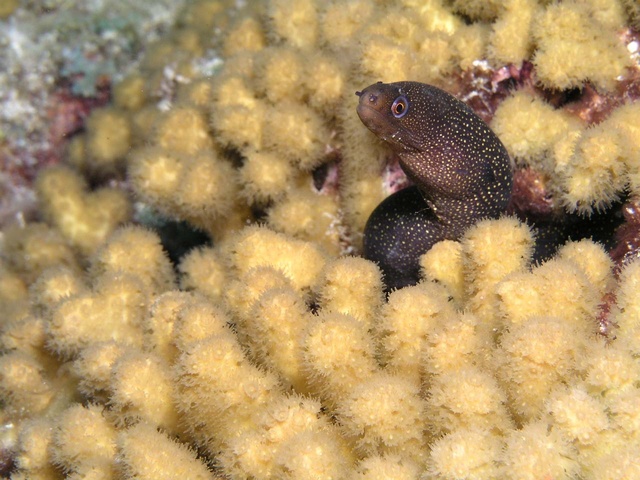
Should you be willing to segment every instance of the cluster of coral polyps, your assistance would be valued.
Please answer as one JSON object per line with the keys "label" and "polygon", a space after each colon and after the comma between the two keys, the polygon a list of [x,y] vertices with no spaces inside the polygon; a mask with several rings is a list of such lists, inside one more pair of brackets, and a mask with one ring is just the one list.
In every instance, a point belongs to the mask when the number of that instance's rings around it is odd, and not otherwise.
{"label": "cluster of coral polyps", "polygon": [[[216,247],[196,249],[182,260],[178,279],[155,234],[137,225],[119,229],[90,257],[87,273],[83,273],[56,232],[41,224],[11,235],[11,248],[23,272],[41,265],[55,256],[60,262],[37,277],[27,290],[19,274],[3,273],[2,291],[15,297],[0,337],[5,353],[0,359],[5,449],[9,447],[18,469],[11,478],[96,478],[370,479],[635,478],[640,474],[640,363],[640,262],[629,263],[614,280],[612,260],[591,240],[566,244],[553,260],[530,270],[531,232],[515,219],[479,222],[460,242],[442,242],[423,257],[424,282],[391,293],[385,302],[380,272],[374,264],[358,257],[330,257],[315,243],[298,240],[258,225],[244,228]],[[610,341],[598,335],[599,301],[608,293],[618,297],[608,314]]]}
{"label": "cluster of coral polyps", "polygon": [[[114,87],[112,105],[92,112],[84,133],[70,141],[66,163],[42,172],[36,182],[41,222],[14,226],[3,231],[0,270],[0,382],[1,408],[0,469],[15,479],[205,478],[258,479],[443,479],[640,478],[640,265],[632,244],[624,263],[616,265],[600,246],[590,241],[567,243],[551,261],[531,267],[532,235],[528,227],[511,217],[478,223],[460,242],[442,242],[422,257],[423,283],[384,295],[383,279],[374,263],[344,253],[357,253],[364,223],[374,206],[401,182],[395,169],[385,169],[388,152],[356,118],[354,92],[373,82],[407,79],[439,84],[464,97],[492,122],[519,166],[529,168],[545,180],[554,207],[583,212],[604,209],[625,193],[634,201],[640,187],[640,112],[638,80],[638,7],[636,1],[592,0],[549,3],[531,0],[420,2],[272,0],[238,9],[216,0],[190,2],[167,37],[150,47],[139,70]],[[156,233],[140,225],[140,204],[208,232],[213,244],[192,250],[172,266]],[[626,226],[632,238],[639,226]]]}

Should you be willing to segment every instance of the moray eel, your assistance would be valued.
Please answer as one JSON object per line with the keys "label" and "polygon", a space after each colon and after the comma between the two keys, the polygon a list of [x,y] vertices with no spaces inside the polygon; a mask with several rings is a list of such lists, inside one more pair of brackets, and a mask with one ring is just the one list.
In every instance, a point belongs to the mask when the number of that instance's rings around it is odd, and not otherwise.
{"label": "moray eel", "polygon": [[401,82],[385,84],[380,81],[355,94],[359,96],[357,112],[364,125],[389,145],[398,158],[402,169],[414,185],[395,193],[383,201],[373,212],[367,222],[364,234],[364,257],[378,263],[384,273],[385,283],[388,290],[414,284],[419,280],[419,257],[439,241],[446,239],[458,240],[469,226],[484,218],[496,218],[505,212],[510,200],[513,180],[511,160],[504,146],[483,120],[462,102],[439,88],[415,82]]}

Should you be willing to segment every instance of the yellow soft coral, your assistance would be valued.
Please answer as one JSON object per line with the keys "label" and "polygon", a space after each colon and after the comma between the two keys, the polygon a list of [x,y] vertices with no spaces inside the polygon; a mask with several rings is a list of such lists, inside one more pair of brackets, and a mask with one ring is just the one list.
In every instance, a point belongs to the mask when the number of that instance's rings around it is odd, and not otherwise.
{"label": "yellow soft coral", "polygon": [[537,48],[534,58],[538,79],[548,87],[563,89],[579,87],[588,79],[603,89],[611,89],[617,77],[621,76],[630,64],[629,57],[622,44],[617,41],[615,30],[593,14],[599,10],[583,2],[573,0],[556,4],[550,4],[536,20],[533,30]]}
{"label": "yellow soft coral", "polygon": [[103,173],[108,172],[121,166],[125,156],[130,148],[132,135],[129,117],[123,112],[115,108],[106,108],[95,110],[87,120],[87,150],[90,154],[87,168]]}
{"label": "yellow soft coral", "polygon": [[541,160],[542,156],[570,131],[579,126],[579,121],[562,110],[556,110],[542,100],[526,90],[520,90],[515,92],[500,104],[491,123],[492,128],[500,138],[512,156],[527,163]]}
{"label": "yellow soft coral", "polygon": [[128,478],[144,480],[160,479],[189,478],[200,480],[213,480],[219,477],[211,473],[205,464],[197,459],[195,453],[183,445],[176,442],[160,432],[152,425],[141,423],[119,434],[117,439],[118,445],[123,453],[122,458],[123,468]]}
{"label": "yellow soft coral", "polygon": [[109,188],[103,188],[90,193],[83,178],[74,171],[66,167],[57,166],[43,171],[39,174],[36,184],[37,191],[44,217],[62,233],[63,237],[83,253],[88,254],[94,252],[99,246],[115,229],[118,225],[128,220],[130,216],[130,201],[122,191]]}
{"label": "yellow soft coral", "polygon": [[[14,227],[0,234],[0,323],[2,418],[14,429],[4,438],[15,452],[15,478],[175,478],[457,479],[562,477],[633,478],[639,444],[637,261],[628,261],[617,277],[611,260],[594,241],[570,242],[543,265],[530,265],[533,236],[528,226],[512,217],[481,221],[458,241],[443,241],[421,258],[423,283],[384,295],[379,267],[359,256],[364,225],[372,210],[402,182],[387,148],[356,118],[354,92],[377,80],[417,79],[460,91],[472,105],[484,105],[489,116],[509,81],[518,89],[498,105],[492,124],[517,162],[543,172],[551,193],[569,208],[586,212],[605,207],[627,189],[634,196],[640,187],[638,104],[628,100],[596,125],[586,126],[579,102],[555,107],[567,94],[547,91],[588,86],[609,110],[635,57],[625,23],[638,17],[630,3],[596,0],[563,2],[400,0],[396,2],[275,0],[234,4],[229,0],[196,0],[185,5],[173,29],[148,48],[139,66],[113,87],[113,105],[93,110],[85,130],[74,137],[65,154],[65,165],[41,172],[36,184],[39,222]],[[141,226],[152,211],[206,231],[211,241],[170,262],[157,235]],[[608,320],[608,339],[597,338],[603,320]]]}

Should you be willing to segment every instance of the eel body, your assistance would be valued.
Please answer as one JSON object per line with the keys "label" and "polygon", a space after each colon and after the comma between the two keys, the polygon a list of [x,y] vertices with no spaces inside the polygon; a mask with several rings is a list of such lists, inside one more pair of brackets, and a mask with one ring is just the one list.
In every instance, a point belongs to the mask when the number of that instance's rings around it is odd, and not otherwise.
{"label": "eel body", "polygon": [[364,256],[378,263],[384,272],[387,289],[400,288],[417,282],[419,273],[419,257],[439,241],[446,239],[459,239],[466,229],[479,220],[485,218],[496,218],[505,212],[510,200],[513,180],[512,163],[504,146],[483,120],[462,102],[446,92],[433,86],[415,82],[401,82],[385,84],[380,82],[372,85],[357,93],[359,100],[357,112],[363,124],[389,145],[398,158],[402,169],[414,185],[390,196],[375,209],[366,224],[364,238]]}

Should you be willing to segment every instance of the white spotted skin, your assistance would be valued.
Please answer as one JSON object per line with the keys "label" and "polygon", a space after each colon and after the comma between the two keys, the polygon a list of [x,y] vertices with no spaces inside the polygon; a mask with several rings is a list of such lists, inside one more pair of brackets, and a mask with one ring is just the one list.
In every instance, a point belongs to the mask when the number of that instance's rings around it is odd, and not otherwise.
{"label": "white spotted skin", "polygon": [[[401,167],[422,193],[427,212],[418,212],[415,217],[416,225],[408,225],[405,216],[402,227],[380,223],[393,222],[396,215],[393,211],[373,212],[365,230],[365,256],[379,263],[387,278],[387,285],[402,286],[418,280],[395,282],[388,272],[397,270],[396,264],[413,265],[412,270],[416,271],[419,256],[441,239],[458,239],[467,228],[482,218],[495,218],[504,213],[510,200],[512,185],[512,163],[504,146],[482,119],[463,103],[444,91],[432,86],[415,82],[399,82],[390,84],[376,83],[357,93],[360,99],[357,111],[363,123],[380,138],[386,141],[400,160]],[[392,109],[398,98],[405,107],[398,119]],[[398,245],[412,244],[400,262],[397,251]],[[397,209],[397,203],[387,202],[378,207]]]}

